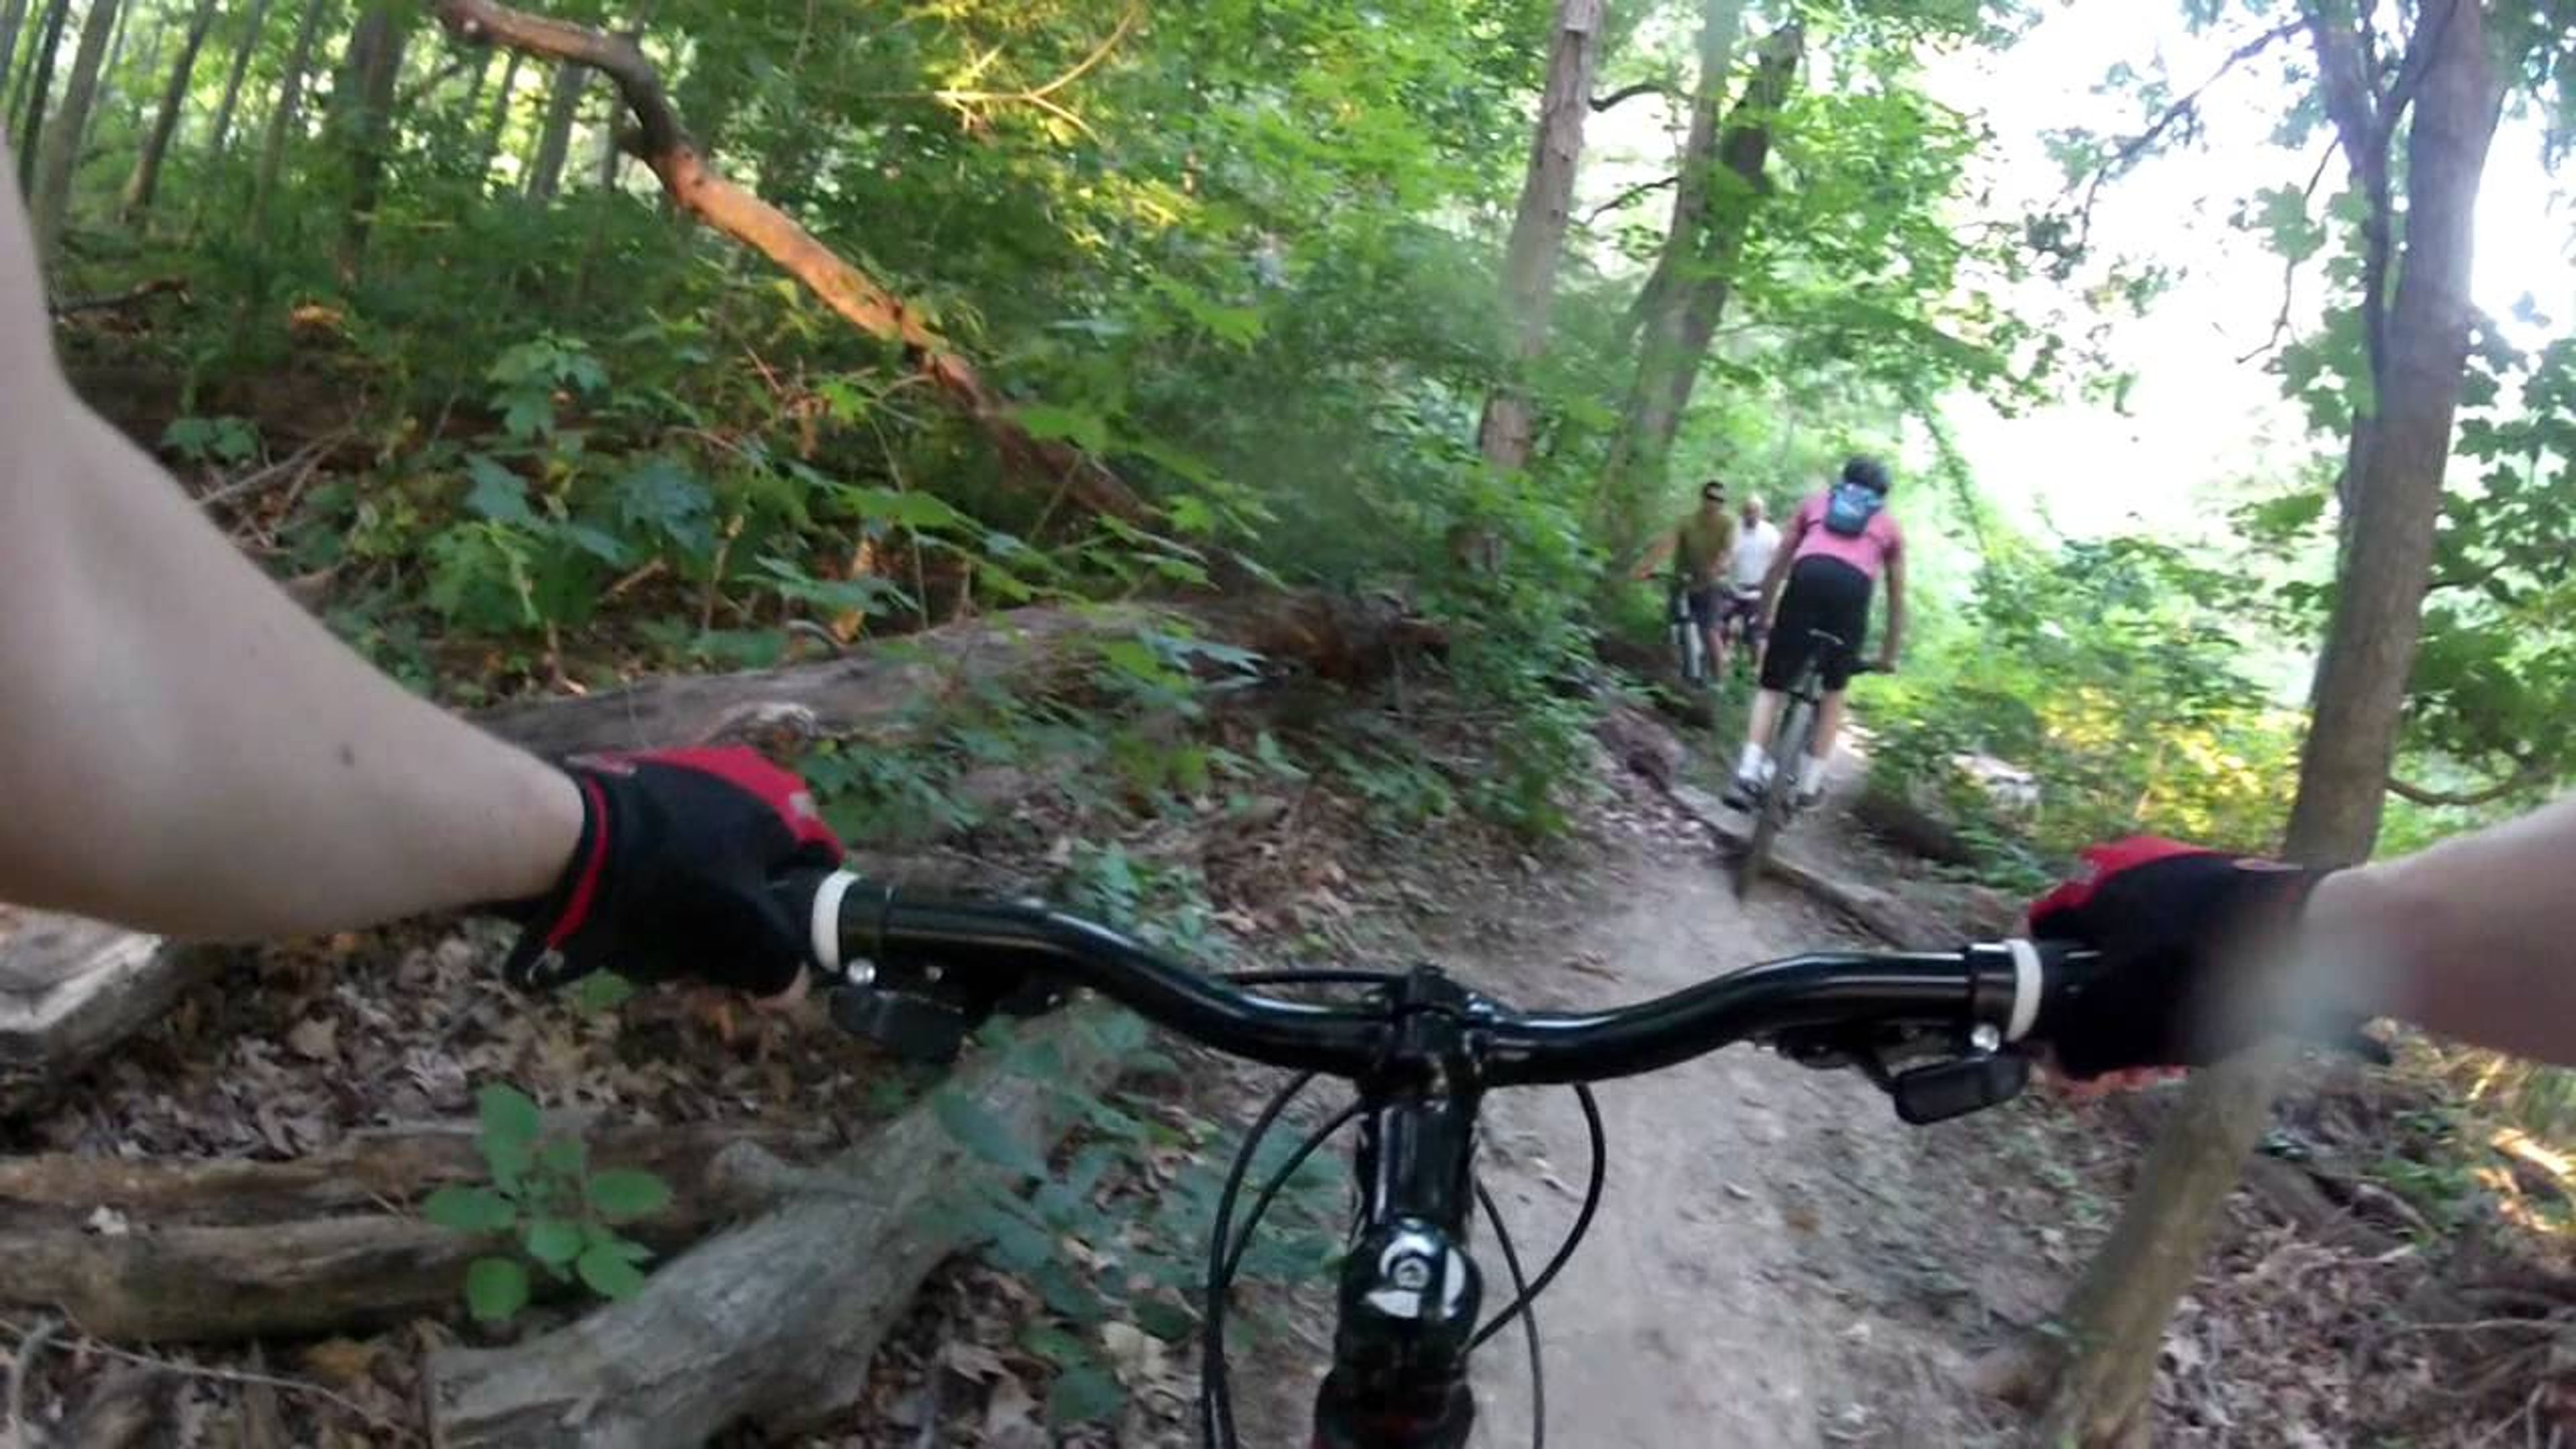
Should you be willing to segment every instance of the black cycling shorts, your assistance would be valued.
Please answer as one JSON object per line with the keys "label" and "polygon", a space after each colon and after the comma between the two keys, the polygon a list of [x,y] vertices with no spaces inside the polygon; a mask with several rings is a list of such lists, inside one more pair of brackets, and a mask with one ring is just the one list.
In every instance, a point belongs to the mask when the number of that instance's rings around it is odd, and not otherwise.
{"label": "black cycling shorts", "polygon": [[1812,554],[1794,563],[1772,626],[1771,638],[1763,656],[1760,684],[1763,689],[1786,691],[1821,644],[1814,631],[1823,631],[1843,640],[1845,648],[1828,650],[1821,663],[1821,679],[1826,691],[1839,691],[1847,687],[1866,636],[1873,583],[1869,576],[1843,560]]}

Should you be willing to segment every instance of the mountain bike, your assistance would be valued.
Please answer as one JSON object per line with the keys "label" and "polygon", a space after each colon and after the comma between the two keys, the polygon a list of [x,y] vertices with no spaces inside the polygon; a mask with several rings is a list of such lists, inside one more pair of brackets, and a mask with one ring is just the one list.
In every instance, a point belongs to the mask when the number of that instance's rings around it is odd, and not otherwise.
{"label": "mountain bike", "polygon": [[[1544,1378],[1533,1303],[1572,1258],[1602,1199],[1606,1171],[1603,1123],[1590,1084],[1665,1068],[1744,1040],[1766,1044],[1809,1068],[1854,1067],[1887,1092],[1902,1121],[1933,1124],[2009,1100],[2027,1083],[2027,1055],[2098,974],[2093,956],[2055,944],[2008,940],[1931,953],[1819,953],[1761,964],[1618,1010],[1569,1013],[1515,1011],[1426,964],[1399,973],[1359,970],[1272,971],[1213,978],[1167,960],[1109,929],[1039,905],[911,896],[845,872],[799,874],[780,883],[782,904],[810,923],[814,958],[838,1023],[909,1059],[946,1060],[994,1013],[1029,1015],[1053,1008],[1074,988],[1090,988],[1162,1027],[1228,1054],[1295,1073],[1253,1123],[1223,1183],[1207,1250],[1199,1427],[1209,1449],[1237,1446],[1225,1345],[1230,1290],[1258,1223],[1295,1172],[1341,1128],[1358,1124],[1351,1160],[1355,1202],[1339,1278],[1332,1362],[1313,1407],[1312,1449],[1464,1449],[1474,1422],[1470,1355],[1517,1320],[1531,1365],[1534,1446],[1545,1446]],[[1474,1168],[1480,1109],[1490,1089],[1570,1085],[1587,1121],[1592,1163],[1582,1204],[1562,1245],[1531,1275]],[[1318,1075],[1350,1081],[1356,1092],[1260,1184],[1235,1227],[1256,1149]],[[1471,1216],[1482,1208],[1512,1292],[1500,1311],[1484,1313],[1484,1273],[1469,1252]],[[1353,988],[1357,996],[1325,1004],[1261,994],[1274,987]]]}
{"label": "mountain bike", "polygon": [[[1848,652],[1850,645],[1835,634],[1820,629],[1808,631],[1817,644],[1789,685],[1767,749],[1773,766],[1769,777],[1747,811],[1753,817],[1747,841],[1735,860],[1734,888],[1738,899],[1745,898],[1766,867],[1779,834],[1800,810],[1795,782],[1812,740],[1823,693],[1823,668],[1830,654]],[[1854,675],[1876,671],[1877,665],[1862,660],[1853,665]]]}
{"label": "mountain bike", "polygon": [[1680,579],[1670,582],[1668,600],[1668,622],[1677,671],[1686,684],[1697,687],[1707,684],[1712,674],[1704,634],[1692,616],[1689,604],[1689,589]]}

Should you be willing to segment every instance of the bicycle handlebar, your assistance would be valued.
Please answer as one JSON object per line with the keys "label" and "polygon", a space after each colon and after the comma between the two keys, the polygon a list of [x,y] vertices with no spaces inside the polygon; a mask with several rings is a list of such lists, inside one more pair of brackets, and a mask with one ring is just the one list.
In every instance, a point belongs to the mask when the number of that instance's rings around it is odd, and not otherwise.
{"label": "bicycle handlebar", "polygon": [[785,905],[810,922],[815,961],[829,983],[871,987],[888,968],[924,968],[923,978],[967,1014],[990,1010],[1034,979],[1091,988],[1153,1022],[1222,1052],[1279,1067],[1361,1079],[1383,1062],[1409,1011],[1448,1010],[1471,1041],[1483,1086],[1587,1083],[1656,1070],[1737,1042],[1806,1029],[1918,1025],[1989,1031],[1985,1047],[2041,1039],[2057,1005],[2085,984],[2090,957],[2054,942],[2004,941],[1933,953],[1816,953],[1753,966],[1621,1009],[1579,1014],[1522,1013],[1463,989],[1437,1003],[1384,998],[1352,1006],[1321,1006],[1265,996],[1182,966],[1103,926],[1040,905],[906,896],[847,872],[793,876],[778,886]]}

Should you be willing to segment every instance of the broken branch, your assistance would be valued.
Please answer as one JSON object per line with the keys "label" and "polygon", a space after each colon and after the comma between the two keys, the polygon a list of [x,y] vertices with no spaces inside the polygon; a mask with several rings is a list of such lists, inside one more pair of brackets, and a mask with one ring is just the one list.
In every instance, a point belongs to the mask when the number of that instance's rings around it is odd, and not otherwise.
{"label": "broken branch", "polygon": [[947,400],[986,433],[1011,468],[1034,468],[1063,483],[1093,512],[1142,526],[1153,518],[1153,510],[1102,462],[1059,440],[1039,440],[1017,421],[1004,399],[915,309],[826,246],[786,213],[714,170],[690,140],[654,65],[636,41],[482,0],[434,0],[434,11],[450,33],[469,45],[497,44],[544,58],[591,67],[610,77],[637,123],[620,141],[652,170],[676,206],[766,256],[852,325],[898,347]]}

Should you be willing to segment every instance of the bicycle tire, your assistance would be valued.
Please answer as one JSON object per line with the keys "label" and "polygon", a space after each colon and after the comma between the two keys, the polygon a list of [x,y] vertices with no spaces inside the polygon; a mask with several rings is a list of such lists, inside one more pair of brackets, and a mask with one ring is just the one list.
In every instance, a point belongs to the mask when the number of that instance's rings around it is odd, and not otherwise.
{"label": "bicycle tire", "polygon": [[1786,701],[1780,723],[1773,736],[1772,774],[1755,806],[1750,836],[1738,864],[1735,883],[1738,900],[1749,898],[1754,881],[1763,873],[1778,835],[1792,812],[1797,770],[1805,755],[1814,724],[1814,708],[1795,693]]}

